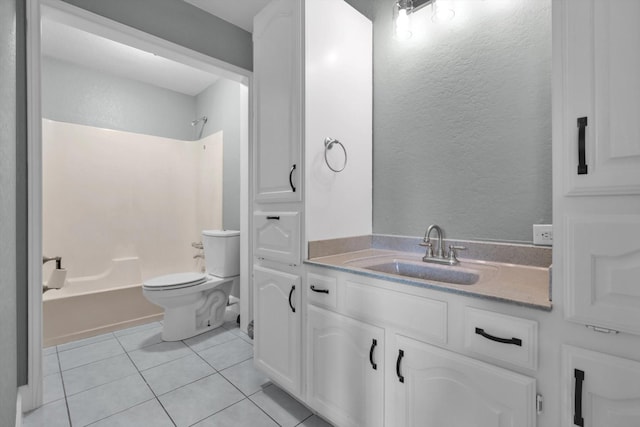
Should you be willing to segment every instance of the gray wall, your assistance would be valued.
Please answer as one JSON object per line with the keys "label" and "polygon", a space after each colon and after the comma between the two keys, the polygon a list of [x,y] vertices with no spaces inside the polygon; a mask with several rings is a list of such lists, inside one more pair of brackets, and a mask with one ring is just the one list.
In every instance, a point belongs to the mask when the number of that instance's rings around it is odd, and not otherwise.
{"label": "gray wall", "polygon": [[194,129],[190,125],[196,114],[194,97],[140,82],[111,75],[48,57],[42,57],[42,114],[44,118],[66,122],[186,140],[192,139]]}
{"label": "gray wall", "polygon": [[[206,136],[222,130],[223,134],[223,154],[224,158],[223,171],[223,228],[228,229],[240,230],[240,127],[241,123],[240,112],[240,83],[221,79],[197,96],[197,117],[204,115],[209,119],[204,127],[202,136]],[[202,124],[197,124],[199,131]]]}
{"label": "gray wall", "polygon": [[532,241],[532,223],[551,223],[551,19],[550,0],[519,0],[510,2],[509,10],[490,19],[478,13],[463,24],[458,15],[452,22],[454,28],[428,40],[401,42],[392,37],[392,6],[388,0],[376,0],[374,27],[374,198],[373,221],[374,233],[421,236],[430,223],[438,223],[453,238]]}
{"label": "gray wall", "polygon": [[200,9],[180,0],[64,0],[66,2],[156,36],[248,70],[252,70],[252,41],[250,33],[223,20],[204,12]]}
{"label": "gray wall", "polygon": [[16,278],[16,164],[17,112],[16,47],[16,0],[0,0],[0,100],[0,172],[0,273],[0,354],[0,426],[10,426],[15,425],[15,416],[17,381]]}

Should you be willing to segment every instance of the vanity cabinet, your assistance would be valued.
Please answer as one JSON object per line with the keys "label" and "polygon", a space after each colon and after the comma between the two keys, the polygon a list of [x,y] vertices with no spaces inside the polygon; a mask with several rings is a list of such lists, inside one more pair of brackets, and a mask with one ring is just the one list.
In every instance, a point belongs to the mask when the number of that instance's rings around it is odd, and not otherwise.
{"label": "vanity cabinet", "polygon": [[622,358],[571,346],[565,345],[562,350],[563,360],[563,375],[565,379],[563,394],[563,405],[564,409],[562,427],[623,427],[640,426],[640,362]]}
{"label": "vanity cabinet", "polygon": [[[390,288],[380,281],[334,272],[325,276],[315,270],[308,272],[304,285],[308,296],[306,345],[307,351],[307,404],[338,427],[359,426],[417,427],[421,426],[536,427],[536,379],[447,349],[448,305],[445,301],[429,298],[400,285]],[[495,346],[473,344],[473,349],[506,364],[533,366],[537,349],[537,323],[473,308],[465,321],[458,321],[454,329],[461,332],[470,324],[478,324],[496,332],[519,335],[527,345],[503,356],[505,344],[491,341]]]}
{"label": "vanity cabinet", "polygon": [[296,395],[300,393],[301,385],[301,358],[300,354],[301,342],[301,280],[300,276],[260,266],[254,266],[254,280],[255,294],[254,315],[255,322],[254,337],[254,364],[288,391]]}
{"label": "vanity cabinet", "polygon": [[637,285],[637,278],[640,271],[640,119],[640,49],[638,45],[640,38],[640,2],[633,0],[613,1],[603,0],[559,0],[554,3],[554,154],[554,282],[565,285],[565,311],[567,319],[600,329],[640,334],[640,292]]}
{"label": "vanity cabinet", "polygon": [[418,427],[429,425],[444,427],[470,426],[483,427],[534,427],[536,420],[535,408],[536,380],[432,345],[396,334],[387,357],[390,361],[393,354],[394,370],[387,370],[386,390],[387,426],[408,427]]}
{"label": "vanity cabinet", "polygon": [[308,358],[307,369],[308,404],[341,427],[382,427],[384,416],[384,383],[385,361],[384,356],[385,342],[383,329],[313,306],[309,306],[306,337]]}

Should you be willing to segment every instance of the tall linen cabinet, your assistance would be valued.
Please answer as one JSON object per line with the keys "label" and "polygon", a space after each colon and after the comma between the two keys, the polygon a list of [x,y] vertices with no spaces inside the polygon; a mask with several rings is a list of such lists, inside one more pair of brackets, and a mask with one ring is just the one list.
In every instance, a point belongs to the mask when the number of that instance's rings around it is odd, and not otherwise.
{"label": "tall linen cabinet", "polygon": [[[253,210],[254,361],[256,366],[277,384],[304,401],[304,355],[303,334],[306,324],[306,296],[303,291],[304,265],[309,241],[368,235],[372,234],[372,23],[342,0],[273,0],[254,18],[254,87]],[[336,142],[326,147],[326,139]]]}

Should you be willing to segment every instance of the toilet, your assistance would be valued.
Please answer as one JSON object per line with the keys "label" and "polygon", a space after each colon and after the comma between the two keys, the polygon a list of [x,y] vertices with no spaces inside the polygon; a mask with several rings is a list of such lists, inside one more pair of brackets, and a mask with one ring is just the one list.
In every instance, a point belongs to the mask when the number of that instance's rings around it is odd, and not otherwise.
{"label": "toilet", "polygon": [[162,337],[163,341],[179,341],[221,326],[225,319],[225,312],[231,291],[238,288],[240,268],[240,232],[231,230],[204,230],[202,234],[206,273],[185,272],[157,277],[143,282],[143,294],[148,300],[164,309]]}

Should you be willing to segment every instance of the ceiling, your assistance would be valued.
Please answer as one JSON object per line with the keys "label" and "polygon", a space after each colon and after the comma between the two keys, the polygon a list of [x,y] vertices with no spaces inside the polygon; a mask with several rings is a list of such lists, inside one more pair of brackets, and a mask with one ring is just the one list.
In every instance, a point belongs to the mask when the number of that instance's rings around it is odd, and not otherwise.
{"label": "ceiling", "polygon": [[261,9],[265,7],[270,0],[183,0],[205,11],[237,26],[249,32],[253,32],[253,18]]}
{"label": "ceiling", "polygon": [[[109,74],[146,83],[191,96],[197,95],[220,78],[219,76],[170,60],[99,35],[101,31],[94,31],[94,25],[65,17],[61,18],[60,13],[51,8],[42,7],[41,46],[43,55]],[[184,1],[252,33],[253,17],[271,0],[184,0]]]}

